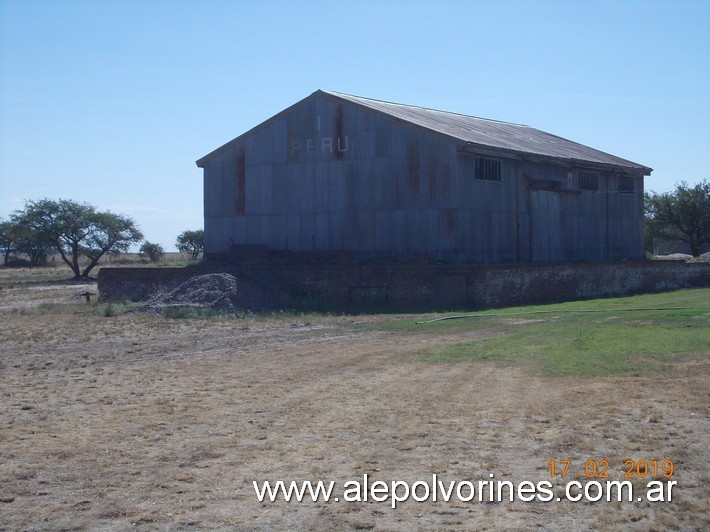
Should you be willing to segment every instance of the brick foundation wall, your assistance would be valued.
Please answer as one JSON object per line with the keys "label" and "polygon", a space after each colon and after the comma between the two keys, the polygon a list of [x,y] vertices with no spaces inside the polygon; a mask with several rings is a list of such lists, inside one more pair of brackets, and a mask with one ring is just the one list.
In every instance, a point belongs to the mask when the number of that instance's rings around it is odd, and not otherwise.
{"label": "brick foundation wall", "polygon": [[224,271],[256,281],[265,288],[276,290],[283,295],[287,306],[297,301],[302,308],[375,309],[379,308],[412,310],[498,307],[511,305],[543,303],[710,286],[710,264],[674,261],[492,265],[410,265],[360,266],[344,264],[269,264],[234,266],[214,265],[197,268],[103,268],[97,277],[101,301],[121,299],[143,300],[158,291],[174,288],[192,276],[217,271]]}

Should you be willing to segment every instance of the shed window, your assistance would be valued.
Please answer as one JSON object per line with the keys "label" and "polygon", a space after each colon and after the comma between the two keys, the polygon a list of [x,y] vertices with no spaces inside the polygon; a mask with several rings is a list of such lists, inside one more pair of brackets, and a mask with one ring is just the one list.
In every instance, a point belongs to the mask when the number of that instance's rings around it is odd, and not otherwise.
{"label": "shed window", "polygon": [[594,191],[598,191],[598,172],[590,171],[579,171],[578,176],[578,185],[580,190]]}
{"label": "shed window", "polygon": [[500,182],[501,180],[501,162],[497,160],[484,158],[477,158],[475,162],[475,179],[482,180]]}
{"label": "shed window", "polygon": [[618,192],[623,193],[635,193],[635,181],[633,177],[625,175],[620,175],[618,178]]}

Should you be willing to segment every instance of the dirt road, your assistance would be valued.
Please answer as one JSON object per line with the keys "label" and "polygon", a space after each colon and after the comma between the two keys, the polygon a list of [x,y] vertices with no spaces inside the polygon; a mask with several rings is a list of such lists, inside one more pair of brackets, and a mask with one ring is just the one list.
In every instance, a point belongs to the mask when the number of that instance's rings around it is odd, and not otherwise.
{"label": "dirt road", "polygon": [[[487,529],[702,529],[710,521],[708,448],[710,431],[707,359],[686,361],[670,376],[586,379],[537,377],[531,369],[483,363],[429,364],[415,361],[412,354],[426,347],[487,334],[483,331],[438,335],[385,331],[377,325],[394,316],[278,316],[256,319],[169,320],[159,316],[129,315],[109,317],[83,312],[77,302],[71,311],[24,308],[0,309],[0,528],[123,530],[133,526],[145,529]],[[433,473],[445,483],[483,480],[553,482],[553,501],[405,501],[392,510],[391,501],[345,502],[345,484],[351,481],[431,482]],[[609,480],[624,480],[625,460],[673,460],[677,484],[671,502],[565,502],[563,481],[584,480],[584,464],[588,460],[607,461]],[[277,481],[335,481],[333,493],[340,501],[259,502],[252,482]],[[550,478],[550,460],[573,462],[567,479]],[[649,478],[631,482],[640,495]]]}

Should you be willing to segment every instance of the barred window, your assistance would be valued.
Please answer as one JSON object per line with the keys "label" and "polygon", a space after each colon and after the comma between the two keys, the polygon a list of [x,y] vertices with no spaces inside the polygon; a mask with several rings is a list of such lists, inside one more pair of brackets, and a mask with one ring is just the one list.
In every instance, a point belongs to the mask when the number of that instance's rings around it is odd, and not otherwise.
{"label": "barred window", "polygon": [[482,180],[500,182],[501,180],[501,162],[497,160],[482,158],[477,158],[475,162],[475,179]]}
{"label": "barred window", "polygon": [[598,172],[590,171],[579,171],[578,176],[578,185],[580,190],[597,191],[598,189]]}
{"label": "barred window", "polygon": [[635,193],[635,181],[633,176],[621,175],[618,178],[618,192],[623,193]]}

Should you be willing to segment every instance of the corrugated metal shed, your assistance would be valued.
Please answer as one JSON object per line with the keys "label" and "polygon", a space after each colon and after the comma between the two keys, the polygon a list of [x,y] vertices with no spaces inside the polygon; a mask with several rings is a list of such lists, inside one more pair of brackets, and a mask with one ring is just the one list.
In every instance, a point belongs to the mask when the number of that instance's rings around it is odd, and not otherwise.
{"label": "corrugated metal shed", "polygon": [[643,257],[643,176],[651,173],[650,168],[531,127],[319,90],[196,161],[204,169],[205,247],[208,257],[233,256],[243,247],[258,246],[285,253],[343,252],[354,258],[425,257],[454,262],[591,261]]}

